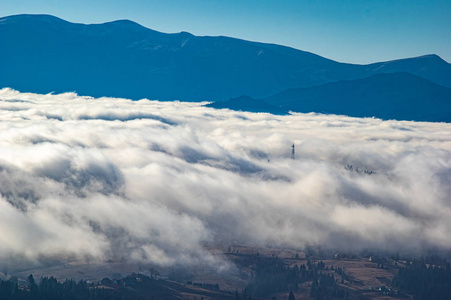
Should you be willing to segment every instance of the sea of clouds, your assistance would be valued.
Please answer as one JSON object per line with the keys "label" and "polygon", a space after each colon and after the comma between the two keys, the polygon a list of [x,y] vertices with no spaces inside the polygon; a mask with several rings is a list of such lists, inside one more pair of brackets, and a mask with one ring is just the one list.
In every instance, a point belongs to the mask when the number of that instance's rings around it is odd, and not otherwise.
{"label": "sea of clouds", "polygon": [[[281,116],[206,108],[200,103],[167,102],[83,97],[73,93],[40,95],[20,92],[5,87],[0,93],[0,258],[15,256],[31,259],[46,257],[77,257],[103,260],[121,258],[167,266],[216,261],[206,248],[237,243],[301,249],[307,245],[354,251],[367,249],[412,253],[421,253],[430,249],[451,251],[451,124],[398,121],[315,114],[296,114]],[[295,160],[290,158],[291,144],[295,145]]]}

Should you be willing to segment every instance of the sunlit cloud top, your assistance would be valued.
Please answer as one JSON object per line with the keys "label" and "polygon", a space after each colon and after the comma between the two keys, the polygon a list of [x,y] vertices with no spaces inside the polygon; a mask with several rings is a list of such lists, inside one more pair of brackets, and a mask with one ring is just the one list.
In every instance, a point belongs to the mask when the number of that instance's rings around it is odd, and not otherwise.
{"label": "sunlit cloud top", "polygon": [[[355,251],[370,249],[411,253],[419,253],[430,249],[451,250],[451,142],[451,123],[424,123],[314,114],[296,114],[285,116],[204,108],[201,103],[192,103],[81,97],[73,93],[41,95],[1,89],[0,96],[0,256],[18,255],[33,259],[45,256],[72,256],[104,259],[120,257],[162,265],[185,264],[216,261],[205,249],[206,245],[227,245],[235,242],[300,249],[308,245]],[[291,144],[295,144],[295,160],[291,159]]]}

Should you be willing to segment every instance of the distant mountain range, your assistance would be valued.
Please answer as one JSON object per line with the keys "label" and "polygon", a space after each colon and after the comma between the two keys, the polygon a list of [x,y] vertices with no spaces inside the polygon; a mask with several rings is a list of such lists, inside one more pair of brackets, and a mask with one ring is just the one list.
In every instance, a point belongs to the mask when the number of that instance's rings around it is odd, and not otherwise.
{"label": "distant mountain range", "polygon": [[[364,104],[376,102],[394,105],[411,101],[427,106],[433,103],[451,102],[447,88],[451,88],[451,65],[435,55],[431,55],[365,65],[357,65],[336,62],[311,53],[279,45],[260,43],[225,37],[198,37],[186,32],[167,34],[151,30],[131,21],[125,20],[89,25],[71,23],[50,15],[18,15],[0,18],[0,87],[10,87],[21,91],[42,93],[75,91],[81,95],[123,97],[134,99],[146,98],[163,100],[206,101],[216,101],[215,106],[228,107],[234,103],[236,109],[283,113],[286,109],[301,111],[313,109],[326,112],[350,114],[359,111],[358,115],[379,115],[368,109],[356,109]],[[332,103],[341,109],[325,109]],[[381,99],[382,95],[391,95],[391,100]],[[324,103],[317,107],[311,103]],[[235,98],[245,94],[247,98]],[[233,97],[234,101],[224,101]]]}
{"label": "distant mountain range", "polygon": [[312,112],[331,114],[347,115],[357,117],[375,117],[386,119],[444,122],[451,122],[451,89],[436,84],[430,81],[409,73],[392,73],[378,74],[362,79],[339,81],[313,87],[290,89],[269,97],[261,99],[255,99],[245,96],[209,104],[208,106],[218,108],[227,108],[236,110],[268,112],[277,114],[286,113],[290,111],[307,113]]}

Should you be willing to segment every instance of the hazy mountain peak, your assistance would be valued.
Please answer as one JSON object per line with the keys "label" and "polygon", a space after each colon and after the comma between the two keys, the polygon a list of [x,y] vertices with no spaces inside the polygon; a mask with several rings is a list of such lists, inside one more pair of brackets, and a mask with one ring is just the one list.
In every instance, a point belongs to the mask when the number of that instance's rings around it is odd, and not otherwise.
{"label": "hazy mountain peak", "polygon": [[420,56],[417,58],[422,59],[430,59],[438,61],[446,62],[447,63],[446,61],[436,54],[429,54],[421,56]]}
{"label": "hazy mountain peak", "polygon": [[428,55],[424,55],[410,58],[397,60],[399,61],[410,60],[422,61],[422,62],[430,64],[431,63],[440,65],[440,64],[444,65],[448,65],[450,64],[436,54],[426,54]]}
{"label": "hazy mountain peak", "polygon": [[31,22],[35,23],[36,22],[43,22],[51,24],[57,24],[70,23],[68,22],[55,16],[44,14],[18,14],[20,15],[16,15],[8,16],[0,18],[0,24],[26,24]]}
{"label": "hazy mountain peak", "polygon": [[24,22],[22,21],[33,19],[34,21],[41,20],[45,20],[54,21],[58,20],[63,21],[65,21],[55,16],[46,14],[16,14],[18,15],[13,15],[2,17],[1,16],[0,20],[6,20],[10,22]]}
{"label": "hazy mountain peak", "polygon": [[424,55],[415,57],[398,59],[387,61],[370,64],[367,66],[382,65],[390,65],[402,63],[422,62],[427,63],[439,64],[448,65],[449,63],[444,60],[439,56],[435,54],[426,54],[428,55]]}
{"label": "hazy mountain peak", "polygon": [[189,37],[193,37],[194,35],[190,33],[185,31],[182,31],[178,33],[179,35]]}
{"label": "hazy mountain peak", "polygon": [[140,25],[140,24],[133,21],[126,19],[122,19],[124,20],[119,20],[98,24],[93,24],[90,26],[95,26],[102,27],[108,29],[124,30],[128,30],[137,31],[137,30],[142,31],[155,31]]}
{"label": "hazy mountain peak", "polygon": [[156,32],[128,19],[114,21],[97,24],[89,24],[75,23],[67,21],[51,15],[43,14],[19,14],[21,15],[16,15],[0,18],[0,24],[22,25],[33,28],[32,30],[48,30],[48,28],[59,30],[70,31],[72,32],[82,30],[88,34],[99,34],[111,33],[113,34],[121,32]]}

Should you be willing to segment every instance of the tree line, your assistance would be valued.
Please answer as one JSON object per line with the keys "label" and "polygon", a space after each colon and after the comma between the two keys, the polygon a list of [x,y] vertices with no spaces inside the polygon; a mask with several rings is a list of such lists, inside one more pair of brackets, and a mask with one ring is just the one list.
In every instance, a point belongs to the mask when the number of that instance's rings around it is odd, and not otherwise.
{"label": "tree line", "polygon": [[425,299],[433,299],[442,300],[451,299],[451,268],[449,263],[445,260],[438,257],[426,258],[422,258],[407,262],[406,266],[399,269],[392,281],[392,286],[403,292],[413,295],[414,299],[418,300]]}

